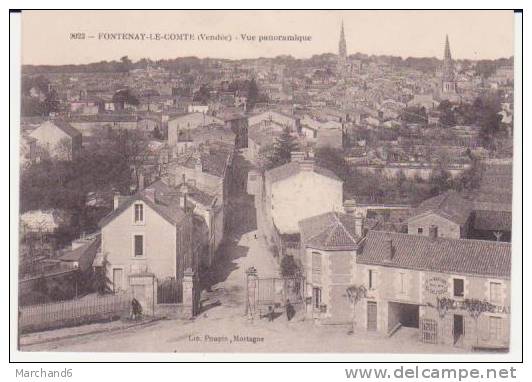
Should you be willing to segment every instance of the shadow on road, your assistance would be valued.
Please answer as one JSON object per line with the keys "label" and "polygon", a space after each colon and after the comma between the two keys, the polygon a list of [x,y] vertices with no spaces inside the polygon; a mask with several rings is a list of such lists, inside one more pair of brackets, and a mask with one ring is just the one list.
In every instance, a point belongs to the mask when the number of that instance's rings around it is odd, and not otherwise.
{"label": "shadow on road", "polygon": [[202,289],[212,293],[212,288],[217,284],[226,280],[230,274],[238,268],[236,260],[248,254],[249,248],[238,244],[243,234],[256,230],[257,226],[256,212],[254,205],[254,197],[247,194],[246,186],[247,182],[247,173],[250,167],[250,163],[244,159],[241,154],[235,155],[232,180],[230,187],[228,207],[226,214],[226,224],[225,237],[223,242],[217,250],[215,264],[201,275],[201,281]]}

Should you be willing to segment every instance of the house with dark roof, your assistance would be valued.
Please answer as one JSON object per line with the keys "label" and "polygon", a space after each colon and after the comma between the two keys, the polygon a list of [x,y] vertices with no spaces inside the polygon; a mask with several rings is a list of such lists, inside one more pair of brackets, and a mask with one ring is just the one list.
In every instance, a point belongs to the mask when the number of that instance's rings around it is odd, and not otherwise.
{"label": "house with dark roof", "polygon": [[301,265],[305,277],[306,309],[307,316],[322,323],[346,324],[352,321],[351,305],[345,295],[347,288],[355,282],[356,251],[363,236],[363,218],[361,214],[354,214],[354,209],[346,209],[347,213],[341,212],[329,212],[301,220],[299,223],[301,239]]}
{"label": "house with dark roof", "polygon": [[57,119],[43,122],[29,134],[30,137],[36,140],[38,146],[48,152],[51,157],[63,160],[71,160],[79,155],[82,147],[82,134],[69,123],[63,120]]}
{"label": "house with dark roof", "polygon": [[511,243],[442,237],[431,231],[431,236],[375,231],[369,231],[359,245],[356,261],[355,285],[363,285],[367,291],[366,297],[357,304],[355,319],[357,327],[391,336],[400,330],[417,331],[421,342],[452,345],[465,348],[486,348],[507,349],[509,345],[510,309]]}
{"label": "house with dark roof", "polygon": [[176,297],[174,303],[181,302],[183,290],[182,285],[186,269],[197,274],[199,269],[198,248],[200,241],[194,229],[193,218],[193,206],[188,199],[186,188],[180,193],[162,182],[158,181],[130,196],[115,195],[114,210],[100,221],[101,235],[101,255],[105,260],[107,274],[115,292],[134,289],[132,281],[141,277],[145,278],[149,275],[158,285],[166,283],[176,287],[172,295]]}
{"label": "house with dark roof", "polygon": [[473,218],[472,215],[472,203],[461,197],[456,191],[449,191],[423,201],[413,212],[412,216],[408,220],[408,234],[429,236],[430,230],[436,230],[438,236],[442,237],[457,238],[466,238],[470,231]]}

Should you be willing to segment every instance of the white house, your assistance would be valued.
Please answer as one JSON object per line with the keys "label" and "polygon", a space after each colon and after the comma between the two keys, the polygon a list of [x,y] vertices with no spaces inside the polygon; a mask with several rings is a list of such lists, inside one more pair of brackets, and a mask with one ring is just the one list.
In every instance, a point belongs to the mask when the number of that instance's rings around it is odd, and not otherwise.
{"label": "white house", "polygon": [[293,158],[291,162],[266,172],[265,177],[264,211],[265,215],[270,217],[280,234],[290,234],[299,232],[298,222],[309,217],[341,209],[343,200],[343,182],[331,171],[318,166],[311,160]]}
{"label": "white house", "polygon": [[101,254],[107,263],[107,273],[111,281],[114,291],[130,289],[129,278],[134,275],[150,274],[157,280],[173,279],[179,283],[183,278],[184,270],[188,268],[194,270],[198,269],[197,252],[194,246],[195,241],[192,220],[192,211],[188,203],[186,194],[178,196],[175,192],[169,192],[169,188],[159,181],[129,197],[115,195],[114,210],[100,221],[100,225],[102,237]]}
{"label": "white house", "polygon": [[80,153],[82,145],[82,134],[68,123],[61,120],[45,121],[29,134],[29,136],[36,140],[38,146],[46,150],[54,158],[65,160],[70,160],[76,157]]}

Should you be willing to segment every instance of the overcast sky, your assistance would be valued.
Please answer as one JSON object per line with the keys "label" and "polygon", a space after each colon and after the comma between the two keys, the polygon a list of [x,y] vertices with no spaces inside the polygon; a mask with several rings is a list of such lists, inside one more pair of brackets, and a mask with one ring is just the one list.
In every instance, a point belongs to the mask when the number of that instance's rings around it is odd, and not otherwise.
{"label": "overcast sky", "polygon": [[[445,34],[449,35],[453,58],[489,59],[513,56],[514,15],[511,11],[257,11],[75,11],[24,11],[22,15],[22,64],[77,64],[109,60],[116,60],[125,55],[135,60],[145,57],[156,59],[188,56],[229,58],[234,59],[243,58],[272,57],[283,54],[289,54],[299,59],[322,53],[337,53],[341,19],[344,23],[348,53],[385,54],[407,57],[443,57]],[[234,41],[111,41],[98,39],[98,34],[106,32],[220,34],[231,35]],[[246,42],[241,40],[241,34],[256,35],[292,35],[311,36],[311,42]],[[72,32],[83,32],[96,38],[81,40],[69,39]]]}

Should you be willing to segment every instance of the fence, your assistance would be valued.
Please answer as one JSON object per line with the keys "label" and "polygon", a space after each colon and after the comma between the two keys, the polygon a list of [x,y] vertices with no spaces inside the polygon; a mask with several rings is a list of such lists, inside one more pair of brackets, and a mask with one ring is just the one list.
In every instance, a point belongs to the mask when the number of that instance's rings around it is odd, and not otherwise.
{"label": "fence", "polygon": [[71,300],[59,302],[33,305],[20,308],[19,327],[22,332],[30,332],[69,326],[79,325],[102,320],[107,320],[116,319],[129,313],[131,304],[131,296],[127,293],[119,293],[121,294],[105,295],[101,296],[96,294],[92,294],[76,300]]}
{"label": "fence", "polygon": [[182,303],[182,284],[172,277],[157,281],[157,304],[173,304]]}

